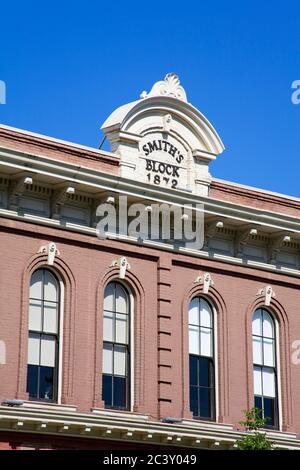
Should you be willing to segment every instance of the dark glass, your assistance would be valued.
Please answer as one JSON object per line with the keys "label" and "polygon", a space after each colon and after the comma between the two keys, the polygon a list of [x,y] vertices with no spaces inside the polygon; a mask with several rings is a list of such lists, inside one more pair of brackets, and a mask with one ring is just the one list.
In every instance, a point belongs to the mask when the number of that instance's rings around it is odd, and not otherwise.
{"label": "dark glass", "polygon": [[195,417],[199,416],[199,411],[198,406],[199,404],[198,389],[199,391],[198,387],[194,386],[190,386],[190,409],[193,414]]}
{"label": "dark glass", "polygon": [[273,427],[275,423],[274,422],[274,408],[275,400],[272,398],[268,398],[264,397],[264,417],[266,418],[265,425],[267,427]]}
{"label": "dark glass", "polygon": [[37,398],[38,396],[38,366],[34,365],[28,365],[27,370],[27,391],[29,395],[30,398]]}
{"label": "dark glass", "polygon": [[200,390],[200,417],[205,418],[211,418],[211,414],[210,397],[211,391],[210,389],[205,387],[201,387]]}
{"label": "dark glass", "polygon": [[102,377],[102,399],[104,402],[106,407],[111,407],[112,405],[112,377],[111,375],[103,374]]}
{"label": "dark glass", "polygon": [[206,357],[199,357],[199,382],[198,382],[200,386],[209,387],[210,385],[210,359]]}
{"label": "dark glass", "polygon": [[190,364],[190,409],[195,417],[206,419],[214,419],[214,370],[213,363],[211,358],[192,355],[189,356]]}
{"label": "dark glass", "polygon": [[127,407],[126,398],[127,395],[126,390],[126,383],[127,381],[125,377],[122,377],[114,376],[113,381],[113,406],[117,408],[120,408],[124,409]]}
{"label": "dark glass", "polygon": [[190,376],[190,385],[198,385],[198,357],[196,356],[190,355],[189,358],[190,366],[189,364]]}
{"label": "dark glass", "polygon": [[261,410],[262,410],[262,397],[260,396],[255,396],[255,407]]}
{"label": "dark glass", "polygon": [[39,398],[42,399],[51,400],[53,399],[54,379],[54,370],[52,367],[40,366],[39,370],[40,378],[39,383]]}

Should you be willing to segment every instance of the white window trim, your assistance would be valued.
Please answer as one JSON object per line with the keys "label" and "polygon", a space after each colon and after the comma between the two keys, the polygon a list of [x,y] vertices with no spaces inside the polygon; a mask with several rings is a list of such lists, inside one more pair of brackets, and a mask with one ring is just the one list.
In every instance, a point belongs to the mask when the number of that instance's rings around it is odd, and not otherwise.
{"label": "white window trim", "polygon": [[[219,419],[219,382],[218,375],[219,371],[218,356],[218,332],[217,311],[212,302],[211,299],[207,298],[201,294],[197,295],[190,300],[188,310],[188,316],[189,314],[189,308],[191,303],[194,298],[198,298],[203,299],[208,303],[212,312],[213,322],[213,351],[214,373],[214,380],[215,388],[214,392],[215,394],[214,398],[215,402],[215,421],[212,422],[218,423]],[[188,327],[189,325],[189,316],[188,318]],[[189,345],[189,339],[188,341],[188,347]]]}
{"label": "white window trim", "polygon": [[[134,343],[134,297],[131,290],[130,286],[118,279],[113,279],[109,282],[120,284],[124,288],[127,294],[130,305],[129,312],[130,321],[129,328],[129,345],[130,367],[130,373],[128,377],[129,383],[130,398],[129,403],[129,410],[127,411],[133,412],[134,408],[134,399],[135,395],[134,380],[135,375],[134,364],[134,357],[135,352]],[[103,353],[103,345],[104,339],[102,342],[102,355]],[[103,365],[102,367],[102,375],[103,373]],[[112,408],[111,411],[115,411]],[[106,286],[103,291],[105,291]],[[104,315],[104,308],[103,313]]]}
{"label": "white window trim", "polygon": [[214,346],[213,350],[214,358],[214,369],[215,391],[215,422],[219,422],[219,374],[218,353],[218,323],[217,312],[214,306],[210,301],[209,303],[212,309],[213,315],[213,324],[214,330],[213,334],[214,338]]}
{"label": "white window trim", "polygon": [[280,331],[278,322],[274,315],[272,313],[272,317],[275,325],[275,330],[276,338],[275,342],[276,346],[276,372],[277,384],[276,382],[278,397],[277,395],[278,409],[278,423],[279,431],[282,431],[282,400],[281,379],[280,354],[280,346],[279,335]]}
{"label": "white window trim", "polygon": [[60,277],[55,271],[56,278],[58,278],[60,290],[60,296],[59,319],[59,335],[58,340],[59,340],[58,363],[58,379],[57,390],[57,404],[61,404],[62,393],[63,371],[63,338],[64,316],[64,285]]}
{"label": "white window trim", "polygon": [[135,378],[134,369],[134,359],[135,355],[134,340],[134,298],[132,294],[131,289],[127,288],[127,290],[129,297],[130,307],[129,311],[130,319],[130,328],[129,343],[130,365],[130,376],[129,378],[130,382],[129,386],[130,394],[130,411],[133,412],[134,406],[135,389],[134,388],[134,376]]}
{"label": "white window trim", "polygon": [[[276,352],[275,350],[276,361],[275,365],[276,377],[276,381],[275,385],[277,393],[278,419],[278,430],[282,432],[282,401],[281,378],[280,355],[280,343],[279,338],[280,330],[278,322],[272,311],[270,311],[263,306],[258,308],[266,311],[271,317],[274,323],[275,329],[275,344]],[[251,328],[251,332],[252,364],[252,376],[254,381],[254,372],[253,351],[253,332],[252,328],[253,318],[254,314],[257,309],[252,313]],[[254,396],[254,383],[253,384],[253,398]]]}

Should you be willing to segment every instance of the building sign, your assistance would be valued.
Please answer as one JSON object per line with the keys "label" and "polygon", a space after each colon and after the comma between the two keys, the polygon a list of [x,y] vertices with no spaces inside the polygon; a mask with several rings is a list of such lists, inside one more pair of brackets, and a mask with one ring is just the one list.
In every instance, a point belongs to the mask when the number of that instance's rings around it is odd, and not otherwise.
{"label": "building sign", "polygon": [[149,135],[143,138],[140,144],[140,157],[142,161],[144,177],[145,181],[153,184],[170,188],[174,188],[183,187],[186,183],[186,153],[182,145],[170,136],[157,133]]}
{"label": "building sign", "polygon": [[120,157],[120,177],[129,179],[155,186],[160,188],[174,190],[179,189],[206,196],[212,179],[209,170],[209,164],[223,151],[224,147],[214,128],[206,118],[193,106],[188,102],[186,94],[177,75],[169,72],[164,79],[155,83],[149,92],[143,91],[139,99],[119,107],[108,117],[102,126],[102,130],[110,142],[112,152]]}

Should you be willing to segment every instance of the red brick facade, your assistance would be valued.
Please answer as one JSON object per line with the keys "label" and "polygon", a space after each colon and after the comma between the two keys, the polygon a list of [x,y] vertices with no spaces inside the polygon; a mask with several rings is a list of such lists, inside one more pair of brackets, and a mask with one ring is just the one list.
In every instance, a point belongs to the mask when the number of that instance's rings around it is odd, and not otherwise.
{"label": "red brick facade", "polygon": [[[6,344],[6,362],[0,365],[0,400],[19,399],[28,403],[23,417],[22,408],[11,408],[13,415],[9,418],[9,408],[1,406],[1,423],[7,423],[0,430],[0,448],[44,447],[46,443],[51,448],[148,448],[157,444],[145,443],[145,435],[130,435],[130,421],[145,416],[144,427],[155,432],[151,427],[168,416],[185,421],[186,428],[172,432],[172,424],[159,432],[172,433],[169,442],[160,437],[160,445],[176,443],[184,447],[196,445],[197,436],[181,438],[186,429],[191,432],[209,432],[209,422],[205,431],[192,418],[189,406],[188,324],[188,304],[193,297],[201,295],[209,300],[216,313],[217,412],[216,429],[227,434],[219,439],[229,446],[237,437],[244,410],[253,407],[253,378],[251,328],[252,315],[256,308],[265,305],[264,295],[257,292],[267,285],[271,285],[275,293],[268,308],[278,322],[280,369],[280,402],[281,424],[276,438],[289,440],[289,445],[300,445],[300,367],[291,360],[293,342],[300,339],[299,305],[300,301],[300,271],[287,272],[206,256],[200,257],[158,248],[128,243],[121,240],[100,240],[94,235],[51,225],[3,211],[0,220],[0,339]],[[62,389],[61,398],[55,418],[60,423],[66,423],[66,433],[47,434],[50,418],[44,416],[47,406],[41,405],[40,423],[46,422],[45,429],[36,428],[27,411],[31,413],[26,388],[29,283],[32,273],[40,267],[47,266],[47,254],[38,252],[41,247],[52,241],[59,250],[53,268],[64,285]],[[111,263],[124,255],[130,265],[124,282],[129,288],[134,300],[134,408],[123,418],[127,424],[112,425],[129,433],[127,438],[121,433],[114,439],[114,430],[109,439],[103,434],[111,429],[108,422],[95,440],[75,433],[76,424],[70,424],[68,414],[84,416],[88,423],[88,416],[97,416],[93,409],[105,412],[101,391],[102,363],[102,309],[104,288],[112,280],[118,280],[120,270]],[[110,175],[118,175],[119,159],[115,156],[39,137],[2,127],[0,131],[0,149],[31,156],[33,163],[36,156],[69,165],[75,165]],[[229,202],[239,208],[245,208],[297,218],[300,210],[299,201],[212,180],[207,200]],[[214,282],[207,293],[203,295],[203,285],[195,280],[202,273],[210,273]],[[6,162],[4,174],[8,176],[18,172]],[[113,421],[122,417],[122,413],[115,411]],[[218,438],[209,436],[208,447]],[[59,407],[65,412],[64,416],[59,415]]]}

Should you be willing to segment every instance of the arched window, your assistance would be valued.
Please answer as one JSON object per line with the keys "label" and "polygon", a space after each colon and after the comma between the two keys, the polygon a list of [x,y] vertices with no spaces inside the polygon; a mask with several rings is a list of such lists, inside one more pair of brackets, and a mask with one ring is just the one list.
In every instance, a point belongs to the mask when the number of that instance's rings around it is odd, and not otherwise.
{"label": "arched window", "polygon": [[27,377],[27,389],[30,399],[53,401],[57,401],[58,397],[58,361],[59,339],[60,297],[60,289],[59,282],[54,274],[49,269],[39,269],[32,274],[30,283],[29,316],[28,362]]}
{"label": "arched window", "polygon": [[253,362],[254,366],[254,389],[255,407],[261,409],[262,417],[266,418],[266,427],[278,428],[278,407],[277,388],[276,353],[276,340],[275,323],[271,315],[264,309],[259,309],[254,312],[252,323]]}
{"label": "arched window", "polygon": [[102,387],[102,397],[106,408],[122,409],[126,410],[130,409],[130,308],[130,299],[129,294],[122,284],[115,282],[111,282],[106,286],[104,294],[103,335],[103,364]]}
{"label": "arched window", "polygon": [[190,408],[195,418],[209,419],[211,420],[215,419],[215,377],[214,354],[214,321],[212,308],[206,300],[197,296],[191,302],[189,308],[189,365],[190,387]]}

